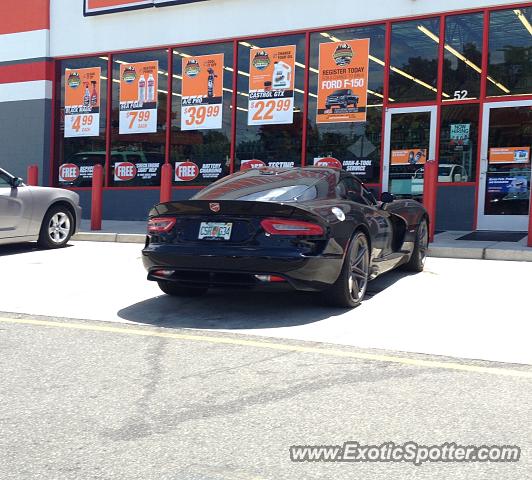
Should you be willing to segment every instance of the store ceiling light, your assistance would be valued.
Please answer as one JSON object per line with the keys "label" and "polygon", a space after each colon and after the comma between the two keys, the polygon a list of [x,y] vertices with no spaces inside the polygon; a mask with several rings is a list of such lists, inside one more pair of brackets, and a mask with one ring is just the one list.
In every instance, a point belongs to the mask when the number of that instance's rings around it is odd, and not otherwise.
{"label": "store ceiling light", "polygon": [[[480,74],[482,73],[482,69],[477,65],[455,49],[449,45],[445,43],[444,48],[448,51]],[[440,43],[439,37],[422,25],[418,25],[417,28],[423,33],[433,40],[438,44]],[[499,88],[506,93],[510,93],[510,90],[500,83],[495,80],[491,77],[487,76],[488,80]],[[451,98],[448,95],[444,94],[447,98]]]}
{"label": "store ceiling light", "polygon": [[521,22],[531,35],[532,35],[532,26],[524,14],[521,9],[515,9],[514,12],[517,16]]}

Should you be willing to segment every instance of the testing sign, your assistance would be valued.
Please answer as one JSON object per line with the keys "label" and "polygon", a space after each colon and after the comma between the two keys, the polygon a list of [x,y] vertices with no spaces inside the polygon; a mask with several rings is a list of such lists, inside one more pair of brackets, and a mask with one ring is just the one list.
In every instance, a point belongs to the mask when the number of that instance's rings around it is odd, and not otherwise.
{"label": "testing sign", "polygon": [[366,122],[369,47],[370,39],[360,39],[340,42],[321,43],[319,49],[319,72],[317,110],[317,123]]}
{"label": "testing sign", "polygon": [[287,124],[293,124],[294,96],[294,75],[296,47],[292,45],[250,50],[248,121],[248,125]]}
{"label": "testing sign", "polygon": [[158,61],[147,61],[149,62],[129,63],[124,63],[120,65],[120,106],[119,129],[119,134],[153,133],[157,131],[157,103],[158,81]]}
{"label": "testing sign", "polygon": [[222,128],[223,86],[223,70],[224,54],[219,54],[183,58],[182,63],[183,78],[182,83],[181,118],[181,130],[218,129]]}
{"label": "testing sign", "polygon": [[101,71],[100,67],[75,69],[65,69],[65,120],[64,135],[66,138],[71,137],[82,137],[99,136],[100,110],[100,85]]}

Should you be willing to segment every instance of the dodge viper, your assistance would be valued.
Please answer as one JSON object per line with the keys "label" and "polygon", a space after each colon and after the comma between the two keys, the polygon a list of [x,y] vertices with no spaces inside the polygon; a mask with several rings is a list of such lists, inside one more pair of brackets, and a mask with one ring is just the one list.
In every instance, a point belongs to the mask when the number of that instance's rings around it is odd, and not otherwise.
{"label": "dodge viper", "polygon": [[380,202],[354,175],[334,168],[312,167],[281,169],[265,167],[239,172],[221,179],[198,193],[189,200],[156,204],[149,213],[148,232],[142,258],[150,280],[156,281],[164,293],[175,296],[195,296],[203,294],[211,287],[227,287],[251,288],[275,284],[298,290],[320,292],[327,303],[341,307],[355,307],[363,300],[369,282],[380,274],[401,266],[412,271],[422,271],[428,246],[428,216],[423,206],[415,200],[396,200],[388,192],[382,193]]}

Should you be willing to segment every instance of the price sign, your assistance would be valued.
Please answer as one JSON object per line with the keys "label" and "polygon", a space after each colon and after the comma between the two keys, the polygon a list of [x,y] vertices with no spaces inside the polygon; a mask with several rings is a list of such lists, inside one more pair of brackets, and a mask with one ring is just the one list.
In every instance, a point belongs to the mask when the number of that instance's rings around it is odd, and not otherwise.
{"label": "price sign", "polygon": [[222,104],[218,105],[211,105],[207,106],[203,105],[195,106],[197,105],[186,106],[182,108],[182,122],[184,126],[183,130],[196,129],[213,129],[220,128],[222,117]]}
{"label": "price sign", "polygon": [[65,69],[65,111],[64,109],[65,121],[64,134],[66,138],[73,137],[99,136],[100,105],[100,83],[101,69],[98,67],[73,70]]}
{"label": "price sign", "polygon": [[294,99],[293,98],[262,100],[249,101],[249,115],[250,119],[249,124],[263,124],[272,123],[279,124],[292,123],[293,117]]}
{"label": "price sign", "polygon": [[182,63],[183,76],[182,87],[181,116],[181,130],[218,129],[222,128],[223,98],[223,70],[224,54],[214,54],[183,58]]}
{"label": "price sign", "polygon": [[250,51],[250,64],[248,118],[248,125],[281,124],[293,124],[295,72],[295,62],[296,46],[281,46],[262,49],[254,49]]}
{"label": "price sign", "polygon": [[119,134],[153,133],[157,131],[158,82],[158,61],[147,61],[149,62],[129,63],[120,64],[120,97]]}

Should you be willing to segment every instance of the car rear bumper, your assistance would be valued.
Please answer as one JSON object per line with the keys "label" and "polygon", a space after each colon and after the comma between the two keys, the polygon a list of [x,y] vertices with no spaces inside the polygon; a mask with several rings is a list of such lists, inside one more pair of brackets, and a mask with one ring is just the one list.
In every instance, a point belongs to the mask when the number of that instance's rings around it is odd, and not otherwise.
{"label": "car rear bumper", "polygon": [[[318,291],[327,288],[336,281],[342,267],[343,259],[340,255],[307,257],[293,252],[284,251],[275,256],[266,256],[259,251],[227,248],[223,253],[203,252],[194,247],[186,247],[175,245],[151,244],[142,249],[142,258],[144,266],[148,272],[148,280],[166,280],[190,285],[199,284],[210,286],[262,286],[264,282],[257,279],[254,275],[268,275],[281,277],[292,287],[297,290]],[[168,276],[162,276],[156,273],[157,270],[168,270],[174,272]]]}

